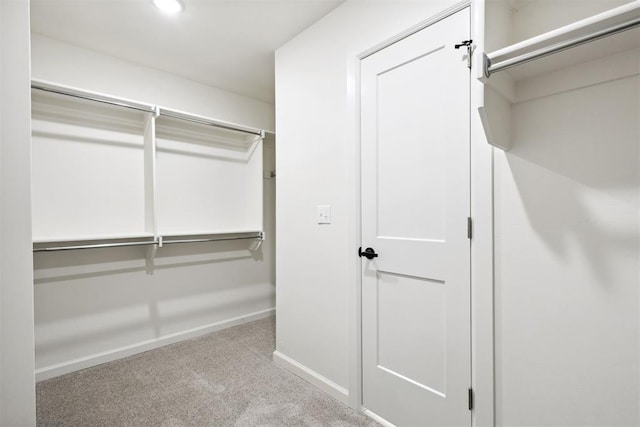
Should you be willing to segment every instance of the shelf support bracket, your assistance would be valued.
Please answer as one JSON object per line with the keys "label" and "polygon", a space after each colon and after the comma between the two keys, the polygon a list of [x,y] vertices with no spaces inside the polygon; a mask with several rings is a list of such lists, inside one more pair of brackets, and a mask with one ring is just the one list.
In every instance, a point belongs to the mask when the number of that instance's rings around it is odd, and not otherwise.
{"label": "shelf support bracket", "polygon": [[153,275],[155,266],[155,258],[157,251],[158,247],[157,243],[153,245],[148,247],[147,246],[146,253],[145,262],[145,266],[146,274],[149,275]]}

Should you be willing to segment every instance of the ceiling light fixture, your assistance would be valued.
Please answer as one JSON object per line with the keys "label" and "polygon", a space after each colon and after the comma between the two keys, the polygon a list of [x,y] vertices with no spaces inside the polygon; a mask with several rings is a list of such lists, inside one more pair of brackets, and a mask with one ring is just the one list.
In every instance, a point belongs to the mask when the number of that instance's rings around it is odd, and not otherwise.
{"label": "ceiling light fixture", "polygon": [[170,14],[174,14],[179,12],[183,10],[183,4],[178,0],[153,0],[154,5],[158,8],[165,13]]}

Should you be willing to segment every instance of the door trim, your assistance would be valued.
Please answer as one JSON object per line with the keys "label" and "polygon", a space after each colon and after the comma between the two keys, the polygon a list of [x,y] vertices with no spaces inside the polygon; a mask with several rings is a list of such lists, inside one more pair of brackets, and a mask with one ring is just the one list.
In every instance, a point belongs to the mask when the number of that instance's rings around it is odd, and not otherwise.
{"label": "door trim", "polygon": [[360,261],[356,252],[361,243],[361,171],[360,158],[361,154],[360,103],[360,66],[363,59],[395,43],[468,7],[471,12],[471,29],[476,47],[472,63],[471,78],[470,122],[471,168],[471,213],[474,223],[474,234],[471,244],[471,383],[475,397],[474,408],[471,414],[473,426],[495,426],[494,331],[494,307],[493,196],[493,149],[487,142],[478,115],[473,113],[482,103],[482,84],[475,78],[478,53],[483,51],[482,41],[484,36],[480,31],[483,14],[484,1],[471,4],[471,0],[465,0],[429,18],[389,39],[350,58],[348,67],[349,81],[353,84],[349,95],[353,146],[349,184],[351,195],[348,244],[353,256],[349,266],[353,279],[349,291],[349,406],[363,413],[362,400],[362,287]]}
{"label": "door trim", "polygon": [[416,33],[470,6],[471,4],[471,0],[464,0],[427,19],[389,39],[357,55],[359,61],[360,61]]}

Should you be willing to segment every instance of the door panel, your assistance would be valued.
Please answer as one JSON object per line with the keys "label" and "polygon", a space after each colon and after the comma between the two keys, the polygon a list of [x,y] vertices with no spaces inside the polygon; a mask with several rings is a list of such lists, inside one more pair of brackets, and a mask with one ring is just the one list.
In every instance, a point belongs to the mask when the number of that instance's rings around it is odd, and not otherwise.
{"label": "door panel", "polygon": [[[378,174],[378,236],[386,236],[442,240],[444,236],[445,214],[443,207],[445,198],[444,177],[444,150],[439,142],[443,138],[436,136],[420,140],[425,130],[425,117],[441,123],[443,113],[433,98],[442,99],[445,95],[439,82],[444,76],[438,76],[419,85],[411,85],[406,82],[421,81],[441,59],[444,52],[440,49],[404,64],[379,73],[377,80],[377,110],[378,138],[377,142]],[[422,115],[407,115],[405,110],[422,111]],[[414,194],[421,194],[425,197],[416,201]]]}
{"label": "door panel", "polygon": [[[422,388],[443,394],[445,389],[445,363],[446,359],[445,338],[445,288],[442,282],[384,272],[379,272],[377,284],[378,316],[378,367],[396,376],[410,379]],[[404,343],[413,342],[412,352],[407,352]],[[400,316],[397,310],[398,306],[403,308]],[[411,328],[405,327],[412,324]]]}
{"label": "door panel", "polygon": [[466,65],[466,50],[455,50],[453,46],[469,36],[469,10],[465,9],[363,60],[361,70],[362,246],[375,248],[378,258],[362,261],[363,377],[363,406],[396,425],[471,425],[467,399],[470,376],[470,245],[467,235],[467,218],[469,214],[469,71]]}

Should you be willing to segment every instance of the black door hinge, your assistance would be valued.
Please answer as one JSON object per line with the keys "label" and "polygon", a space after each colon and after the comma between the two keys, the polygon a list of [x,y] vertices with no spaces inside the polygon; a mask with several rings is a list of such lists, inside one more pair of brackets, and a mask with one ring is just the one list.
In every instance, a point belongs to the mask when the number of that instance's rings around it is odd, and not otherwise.
{"label": "black door hinge", "polygon": [[472,239],[473,233],[473,226],[472,219],[473,218],[469,217],[467,219],[467,235],[468,239]]}
{"label": "black door hinge", "polygon": [[474,389],[470,388],[468,390],[468,408],[470,411],[473,410],[474,406],[474,397],[473,390]]}

